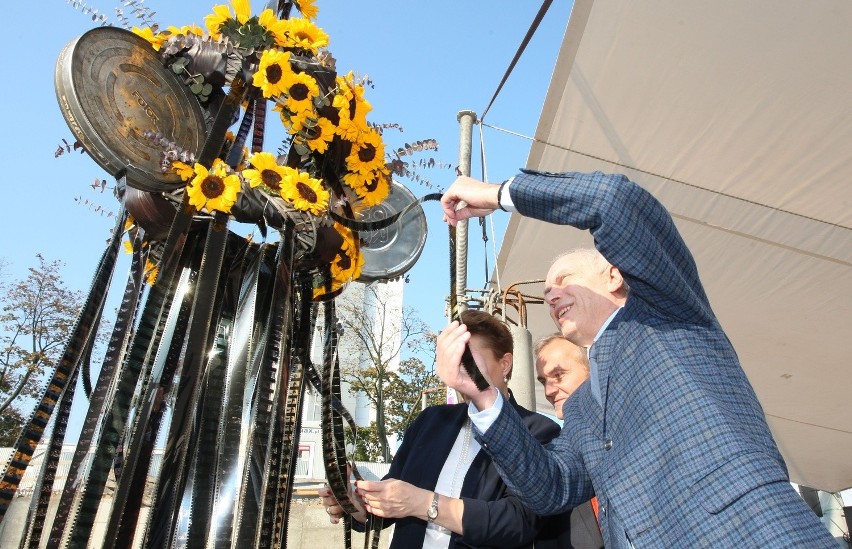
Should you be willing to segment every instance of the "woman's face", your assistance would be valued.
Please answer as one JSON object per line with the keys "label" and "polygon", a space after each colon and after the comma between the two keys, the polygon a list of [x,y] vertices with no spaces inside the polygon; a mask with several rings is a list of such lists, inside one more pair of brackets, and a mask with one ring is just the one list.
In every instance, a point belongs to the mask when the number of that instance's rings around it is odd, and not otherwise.
{"label": "woman's face", "polygon": [[477,335],[471,335],[469,346],[472,354],[477,365],[490,384],[502,392],[506,391],[506,385],[503,378],[511,372],[512,362],[512,355],[508,353],[502,357],[497,357],[492,349],[488,347],[485,339]]}

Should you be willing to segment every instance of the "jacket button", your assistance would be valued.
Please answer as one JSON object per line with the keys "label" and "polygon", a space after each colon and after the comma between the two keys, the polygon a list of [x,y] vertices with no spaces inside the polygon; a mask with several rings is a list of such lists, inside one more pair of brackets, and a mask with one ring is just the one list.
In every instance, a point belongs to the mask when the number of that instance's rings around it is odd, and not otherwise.
{"label": "jacket button", "polygon": [[611,439],[607,439],[604,443],[603,446],[604,450],[608,450],[607,451],[611,449],[613,445],[613,443]]}

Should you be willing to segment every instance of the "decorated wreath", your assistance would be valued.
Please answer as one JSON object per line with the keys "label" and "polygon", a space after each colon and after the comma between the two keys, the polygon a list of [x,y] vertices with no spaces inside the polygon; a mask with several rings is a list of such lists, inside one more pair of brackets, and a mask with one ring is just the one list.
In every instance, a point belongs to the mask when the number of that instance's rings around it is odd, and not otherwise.
{"label": "decorated wreath", "polygon": [[[319,270],[314,297],[336,294],[348,281],[359,278],[364,262],[357,233],[339,222],[341,216],[357,217],[359,212],[382,203],[392,190],[392,165],[387,161],[381,127],[368,123],[367,116],[372,107],[365,97],[365,80],[350,72],[342,77],[336,73],[335,61],[327,49],[329,36],[314,23],[318,10],[311,0],[280,2],[278,13],[268,8],[253,16],[249,0],[233,0],[227,5],[216,5],[204,21],[205,29],[193,24],[178,28],[134,27],[132,32],[148,41],[166,66],[184,82],[204,109],[208,127],[214,125],[214,115],[228,102],[239,96],[240,107],[228,125],[242,119],[239,132],[226,134],[220,151],[207,166],[195,154],[158,132],[147,132],[147,137],[161,146],[161,170],[178,175],[180,183],[162,195],[190,206],[198,216],[224,214],[239,221],[280,228],[289,221],[308,234],[304,260]],[[276,152],[263,150],[263,126],[269,101],[288,136]]]}

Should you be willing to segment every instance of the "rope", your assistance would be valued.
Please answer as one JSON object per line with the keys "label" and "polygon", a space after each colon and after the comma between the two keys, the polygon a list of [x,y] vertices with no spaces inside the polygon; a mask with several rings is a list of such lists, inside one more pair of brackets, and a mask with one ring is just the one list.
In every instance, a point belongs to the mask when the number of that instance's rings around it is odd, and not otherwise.
{"label": "rope", "polygon": [[551,4],[553,0],[544,0],[544,1],[511,62],[487,106],[484,110],[480,118],[480,122],[483,120],[499,94],[503,86],[508,79],[511,73],[524,51],[530,40],[536,31],[539,25]]}

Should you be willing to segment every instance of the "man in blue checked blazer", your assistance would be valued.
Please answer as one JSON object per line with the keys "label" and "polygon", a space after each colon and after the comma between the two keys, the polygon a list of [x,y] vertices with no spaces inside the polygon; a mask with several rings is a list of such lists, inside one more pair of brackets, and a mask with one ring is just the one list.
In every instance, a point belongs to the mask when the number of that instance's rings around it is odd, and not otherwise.
{"label": "man in blue checked blazer", "polygon": [[459,363],[469,335],[464,326],[453,322],[438,338],[438,374],[448,385],[473,395],[470,413],[483,448],[487,451],[510,488],[534,513],[545,515],[564,511],[596,495],[607,548],[640,547],[836,547],[836,542],[790,485],[786,466],[767,426],[763,411],[730,343],[711,308],[692,257],[665,208],[645,190],[621,175],[567,173],[557,174],[524,171],[505,184],[493,185],[462,177],[441,198],[446,220],[450,223],[502,209],[545,221],[592,231],[596,250],[572,251],[556,260],[547,274],[544,293],[552,316],[564,337],[589,350],[591,376],[564,403],[565,426],[557,439],[545,448],[532,438],[512,408],[490,387],[478,393]]}

